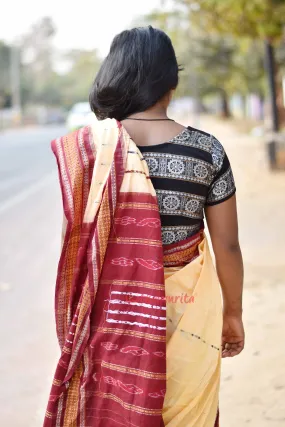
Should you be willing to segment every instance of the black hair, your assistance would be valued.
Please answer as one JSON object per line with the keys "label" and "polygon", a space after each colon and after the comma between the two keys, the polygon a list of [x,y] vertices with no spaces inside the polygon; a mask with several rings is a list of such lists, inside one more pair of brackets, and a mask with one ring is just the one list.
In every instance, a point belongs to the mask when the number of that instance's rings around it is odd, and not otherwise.
{"label": "black hair", "polygon": [[105,59],[95,79],[89,98],[91,108],[99,120],[107,118],[114,118],[120,121],[132,114],[144,111],[151,107],[172,89],[175,89],[178,83],[178,76],[179,68],[173,47],[170,39],[163,31],[147,26],[124,31],[116,36],[112,42],[109,54]]}

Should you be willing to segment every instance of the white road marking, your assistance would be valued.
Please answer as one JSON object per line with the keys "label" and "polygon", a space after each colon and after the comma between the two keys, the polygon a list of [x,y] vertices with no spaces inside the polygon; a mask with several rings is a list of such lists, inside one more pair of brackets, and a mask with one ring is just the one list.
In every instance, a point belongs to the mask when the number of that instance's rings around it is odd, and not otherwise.
{"label": "white road marking", "polygon": [[15,207],[17,205],[28,198],[29,197],[37,192],[44,187],[52,182],[57,176],[57,172],[56,170],[47,175],[39,181],[34,184],[31,185],[27,188],[9,199],[0,205],[0,215],[2,214],[11,208]]}

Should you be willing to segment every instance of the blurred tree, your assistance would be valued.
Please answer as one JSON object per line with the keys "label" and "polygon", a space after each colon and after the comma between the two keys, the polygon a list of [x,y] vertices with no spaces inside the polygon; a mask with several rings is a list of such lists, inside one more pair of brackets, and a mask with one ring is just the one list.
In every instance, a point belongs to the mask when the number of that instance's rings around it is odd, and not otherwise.
{"label": "blurred tree", "polygon": [[[23,95],[26,102],[46,102],[45,98],[48,92],[46,89],[48,82],[53,82],[55,77],[53,66],[53,59],[54,51],[52,43],[55,32],[55,27],[51,18],[49,17],[45,17],[35,24],[27,34],[22,37],[21,45],[22,59],[22,74],[21,78]],[[54,101],[49,94],[47,102],[52,101],[53,104]]]}
{"label": "blurred tree", "polygon": [[63,93],[62,88],[64,77],[58,74],[55,71],[51,71],[46,77],[37,91],[35,95],[35,102],[49,106],[56,106],[63,105]]}
{"label": "blurred tree", "polygon": [[[253,0],[249,1],[245,0],[174,0],[174,3],[186,6],[192,22],[207,31],[215,31],[221,34],[229,34],[239,38],[248,38],[252,40],[263,40],[265,44],[266,62],[269,79],[270,94],[273,114],[273,128],[277,131],[279,126],[277,110],[276,81],[278,82],[278,74],[276,70],[274,51],[274,46],[282,37],[284,33],[285,15],[285,4],[284,0]],[[281,104],[280,110],[284,108]]]}
{"label": "blurred tree", "polygon": [[231,39],[227,39],[219,37],[211,37],[205,34],[193,39],[189,49],[185,56],[188,60],[187,61],[194,69],[194,89],[197,85],[196,93],[196,97],[207,95],[214,92],[220,96],[222,112],[225,117],[229,117],[230,113],[228,98],[229,94],[233,93],[235,88],[233,76],[235,72],[235,68],[234,57],[236,49],[236,43]]}
{"label": "blurred tree", "polygon": [[254,39],[268,39],[272,41],[278,40],[282,37],[285,17],[285,4],[284,0],[253,0],[249,1],[245,0],[174,0],[175,3],[188,6],[188,11],[199,26],[203,25],[207,30],[215,30],[221,33],[228,34],[232,34],[238,37],[248,37]]}
{"label": "blurred tree", "polygon": [[282,69],[283,75],[285,72],[285,36],[284,38],[281,42],[276,48],[276,61],[281,71]]}
{"label": "blurred tree", "polygon": [[[23,106],[29,104],[33,105],[62,106],[69,108],[76,102],[87,101],[92,83],[99,68],[100,64],[100,60],[96,51],[80,50],[72,50],[63,54],[58,52],[53,45],[53,38],[55,34],[55,27],[50,17],[45,17],[33,26],[29,32],[22,37],[20,44],[20,52],[21,60],[19,64],[19,69],[21,92],[21,99]],[[0,108],[11,106],[11,47],[0,40]],[[63,63],[65,71],[57,72],[55,69],[55,58],[60,64]]]}
{"label": "blurred tree", "polygon": [[[61,105],[67,108],[71,107],[74,103],[88,100],[89,91],[100,64],[96,51],[80,50],[72,50],[59,56],[53,45],[53,38],[55,34],[55,27],[50,17],[45,17],[33,26],[29,32],[22,38],[22,60],[23,64],[21,72],[21,78],[22,98],[24,103],[31,103],[49,105]],[[64,73],[57,73],[54,68],[55,56],[57,55],[56,59],[64,62],[66,70]]]}
{"label": "blurred tree", "polygon": [[11,102],[11,96],[10,73],[10,46],[0,40],[0,89],[1,103],[0,108],[6,108],[10,106]]}
{"label": "blurred tree", "polygon": [[70,65],[70,70],[63,76],[61,84],[62,84],[61,88],[63,104],[67,107],[71,107],[75,102],[88,101],[90,89],[101,62],[96,51],[97,50],[80,50],[73,50],[67,53],[66,58]]}
{"label": "blurred tree", "polygon": [[140,24],[151,24],[165,30],[172,39],[179,61],[185,68],[185,72],[181,72],[180,83],[177,93],[178,96],[189,95],[199,98],[209,94],[218,94],[221,100],[222,114],[226,117],[230,115],[228,97],[237,91],[244,96],[250,92],[256,92],[260,97],[264,97],[264,68],[261,43],[244,40],[238,40],[232,36],[215,34],[200,26],[193,25],[191,13],[183,9],[172,12],[163,12],[157,10],[144,17]]}

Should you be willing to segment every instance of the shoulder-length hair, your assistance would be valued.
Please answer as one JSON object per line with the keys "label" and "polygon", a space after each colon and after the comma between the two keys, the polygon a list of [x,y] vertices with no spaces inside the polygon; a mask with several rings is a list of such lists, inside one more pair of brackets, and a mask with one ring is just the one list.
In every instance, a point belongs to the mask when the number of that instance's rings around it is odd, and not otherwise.
{"label": "shoulder-length hair", "polygon": [[111,45],[110,51],[103,63],[95,79],[89,98],[91,108],[99,120],[107,118],[114,118],[120,121],[132,114],[144,111],[156,104],[162,97],[177,86],[179,68],[171,40],[163,31],[148,26],[124,31],[116,36]]}

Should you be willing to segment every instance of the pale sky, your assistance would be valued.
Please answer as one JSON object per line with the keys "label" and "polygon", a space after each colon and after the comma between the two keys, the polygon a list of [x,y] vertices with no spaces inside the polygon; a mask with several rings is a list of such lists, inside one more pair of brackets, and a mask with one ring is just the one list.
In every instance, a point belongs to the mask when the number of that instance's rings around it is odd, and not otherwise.
{"label": "pale sky", "polygon": [[103,56],[107,53],[112,38],[119,32],[130,26],[135,18],[139,15],[145,14],[150,12],[157,7],[161,5],[161,0],[65,0],[8,0],[2,5],[0,17],[0,38],[10,42],[15,39],[28,30],[31,25],[44,16],[51,16],[57,28],[57,34],[55,40],[55,46],[61,49],[70,48],[84,48],[88,49],[97,48]]}

